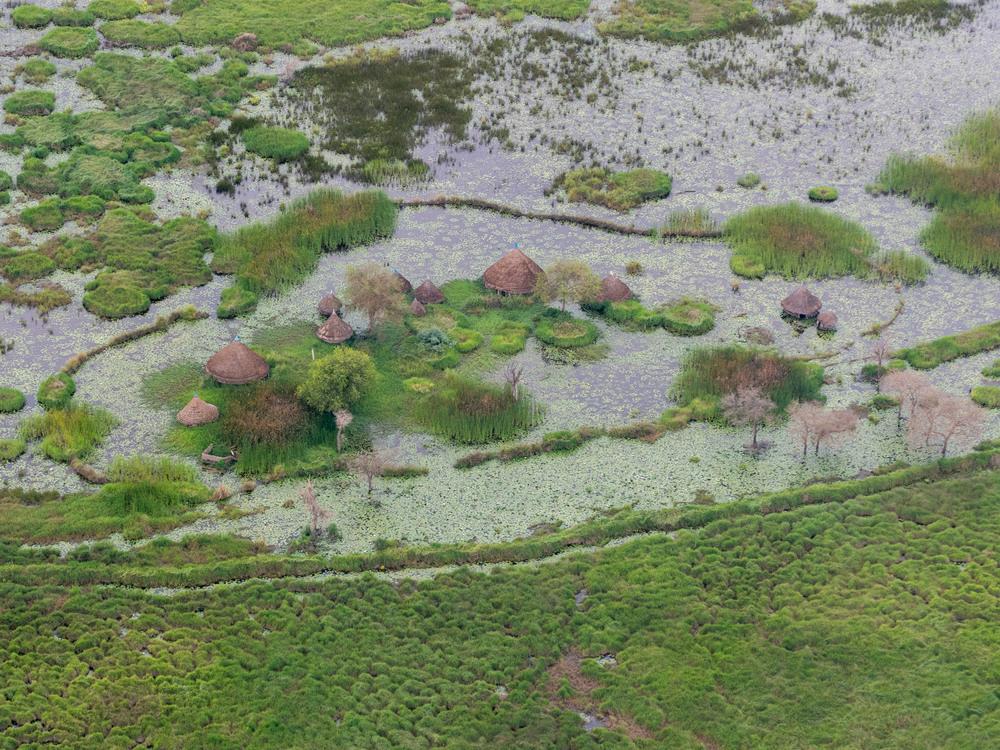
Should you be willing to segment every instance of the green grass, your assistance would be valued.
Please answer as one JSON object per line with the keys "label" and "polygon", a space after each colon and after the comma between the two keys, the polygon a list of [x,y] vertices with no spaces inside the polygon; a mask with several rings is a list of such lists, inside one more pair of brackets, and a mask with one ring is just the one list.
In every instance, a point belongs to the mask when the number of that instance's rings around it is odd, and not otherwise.
{"label": "green grass", "polygon": [[56,66],[49,61],[43,58],[32,58],[18,65],[15,70],[29,83],[36,85],[44,83],[56,73]]}
{"label": "green grass", "polygon": [[26,448],[26,444],[23,440],[16,438],[0,438],[0,462],[8,462],[16,459],[23,454]]}
{"label": "green grass", "polygon": [[702,335],[713,329],[715,324],[715,315],[718,310],[715,306],[704,300],[685,297],[664,306],[660,312],[662,316],[662,326],[667,330],[677,335],[690,336]]}
{"label": "green grass", "polygon": [[538,319],[535,325],[534,334],[539,340],[548,345],[563,348],[572,348],[591,345],[599,338],[599,331],[594,324],[586,320],[575,318],[570,314],[551,309]]}
{"label": "green grass", "polygon": [[809,201],[826,203],[836,201],[839,196],[837,189],[830,186],[817,186],[809,189],[808,194]]}
{"label": "green grass", "polygon": [[1000,360],[999,358],[982,370],[982,376],[992,379],[1000,379]]}
{"label": "green grass", "polygon": [[957,359],[1000,348],[1000,321],[976,327],[960,333],[939,338],[897,351],[894,356],[904,360],[916,369],[932,369],[943,363]]}
{"label": "green grass", "polygon": [[761,179],[759,175],[749,171],[737,179],[737,184],[741,187],[749,189],[758,187],[761,183]]}
{"label": "green grass", "polygon": [[467,4],[477,14],[487,16],[499,15],[508,20],[520,20],[527,14],[531,14],[568,21],[578,19],[586,13],[592,0],[471,0]]}
{"label": "green grass", "polygon": [[52,9],[52,22],[58,26],[65,26],[84,27],[93,25],[96,17],[88,8],[82,9],[63,5]]}
{"label": "green grass", "polygon": [[181,37],[173,26],[162,23],[152,23],[135,19],[125,19],[106,22],[100,26],[100,32],[109,41],[118,46],[130,46],[145,49],[162,49],[178,44]]}
{"label": "green grass", "polygon": [[36,115],[45,115],[51,113],[55,104],[55,94],[50,91],[38,89],[27,89],[12,93],[4,101],[4,108],[5,112],[15,115],[29,116]]}
{"label": "green grass", "polygon": [[11,13],[12,20],[15,26],[19,28],[41,28],[48,25],[52,20],[53,13],[51,9],[29,4],[25,4],[14,8]]}
{"label": "green grass", "polygon": [[70,403],[76,389],[75,383],[71,377],[63,372],[45,378],[39,386],[37,393],[37,400],[40,406],[47,410],[65,409]]}
{"label": "green grass", "polygon": [[13,283],[19,283],[44,277],[49,274],[55,269],[55,265],[51,259],[43,255],[29,250],[5,257],[0,255],[0,274]]}
{"label": "green grass", "polygon": [[25,404],[25,397],[22,392],[14,388],[5,386],[0,388],[0,413],[13,413],[21,410]]}
{"label": "green grass", "polygon": [[669,234],[677,234],[690,237],[715,236],[718,232],[718,224],[707,209],[699,208],[695,209],[684,209],[671,211],[662,228],[663,232]]}
{"label": "green grass", "polygon": [[[104,744],[112,731],[159,745],[255,747],[471,746],[535,748],[696,747],[990,747],[996,732],[994,679],[987,667],[994,652],[997,578],[991,555],[1000,542],[995,473],[984,472],[790,511],[725,517],[717,507],[690,511],[712,519],[671,537],[659,535],[546,565],[505,567],[487,576],[463,570],[424,580],[387,581],[370,577],[252,583],[160,596],[125,587],[92,587],[85,583],[112,569],[132,584],[162,576],[163,560],[176,559],[177,580],[193,580],[197,567],[224,575],[253,569],[245,547],[232,546],[232,559],[218,559],[220,545],[201,566],[191,566],[188,552],[163,542],[128,553],[125,562],[105,563],[110,550],[80,551],[78,560],[35,562],[42,554],[2,566],[7,578],[58,573],[61,585],[3,584],[2,630],[24,649],[2,666],[11,726],[22,745],[42,741],[52,725],[79,743]],[[650,737],[633,741],[617,730],[585,731],[572,702],[592,713],[625,717]],[[581,653],[582,688],[567,698],[549,672],[564,654]],[[313,560],[259,556],[259,570],[306,568]],[[50,666],[72,663],[85,651],[88,667],[80,675]],[[602,653],[615,655],[617,667],[602,667],[595,661]],[[329,719],[331,705],[343,716],[339,724]]]}
{"label": "green grass", "polygon": [[27,441],[41,440],[40,448],[42,453],[53,461],[68,462],[75,458],[84,459],[105,439],[117,422],[109,412],[85,404],[79,405],[69,404],[64,408],[55,409],[26,418],[19,427],[20,436]]}
{"label": "green grass", "polygon": [[296,159],[305,154],[309,148],[309,139],[299,131],[285,128],[257,126],[242,132],[242,138],[248,151],[265,158],[271,158],[278,162],[284,162]]}
{"label": "green grass", "polygon": [[174,10],[183,13],[176,26],[184,41],[199,46],[231,42],[237,35],[247,32],[255,34],[263,47],[298,46],[307,40],[330,46],[354,44],[386,36],[401,36],[409,31],[430,26],[437,17],[449,18],[451,14],[449,4],[443,0],[413,0],[405,4],[392,0],[342,0],[336,4],[317,0],[210,0],[174,2]]}
{"label": "green grass", "polygon": [[98,49],[99,43],[96,32],[92,28],[70,27],[58,27],[49,31],[39,40],[38,45],[44,50],[57,57],[70,58],[77,58],[88,57]]}
{"label": "green grass", "polygon": [[872,274],[869,258],[877,252],[876,242],[866,230],[854,222],[818,208],[798,203],[753,208],[730,219],[725,226],[725,236],[732,249],[731,268],[738,275],[750,278],[761,278],[768,274],[776,274],[788,279],[825,278],[852,275],[863,278]]}
{"label": "green grass", "polygon": [[672,185],[671,177],[664,172],[651,169],[638,169],[622,172],[614,172],[608,168],[594,167],[572,170],[559,175],[549,190],[564,196],[569,202],[581,202],[604,206],[619,211],[627,211],[649,201],[657,200],[669,196]]}
{"label": "green grass", "polygon": [[106,20],[115,20],[133,18],[141,12],[140,5],[134,0],[92,0],[87,7],[89,11],[97,17]]}
{"label": "green grass", "polygon": [[981,385],[973,388],[971,392],[971,399],[978,404],[985,407],[993,409],[1000,408],[1000,387],[987,385]]}

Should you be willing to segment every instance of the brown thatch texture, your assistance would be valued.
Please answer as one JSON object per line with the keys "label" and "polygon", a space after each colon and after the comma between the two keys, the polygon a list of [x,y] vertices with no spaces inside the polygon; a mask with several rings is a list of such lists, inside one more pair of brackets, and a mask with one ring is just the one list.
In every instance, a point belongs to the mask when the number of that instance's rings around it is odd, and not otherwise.
{"label": "brown thatch texture", "polygon": [[837,331],[838,319],[836,314],[831,311],[823,311],[818,315],[817,325],[819,330],[828,331]]}
{"label": "brown thatch texture", "polygon": [[339,316],[333,312],[324,324],[317,328],[316,333],[317,337],[326,343],[335,344],[339,344],[351,338],[354,332],[350,325]]}
{"label": "brown thatch texture", "polygon": [[176,418],[179,423],[186,426],[195,426],[210,423],[216,421],[219,416],[219,409],[214,405],[204,401],[196,395],[177,413]]}
{"label": "brown thatch texture", "polygon": [[441,303],[445,301],[445,297],[438,287],[433,284],[430,280],[426,280],[419,285],[413,292],[415,299],[425,305],[432,304]]}
{"label": "brown thatch texture", "polygon": [[322,298],[318,305],[318,310],[321,315],[328,317],[335,313],[339,313],[343,306],[342,302],[334,293],[329,293]]}
{"label": "brown thatch texture", "polygon": [[598,301],[603,302],[621,302],[632,298],[633,294],[630,288],[614,274],[610,274],[601,281],[601,292]]}
{"label": "brown thatch texture", "polygon": [[426,308],[419,300],[415,298],[412,302],[410,306],[410,311],[413,316],[420,317],[426,315]]}
{"label": "brown thatch texture", "polygon": [[510,250],[498,261],[489,267],[483,274],[484,285],[490,289],[511,294],[529,294],[534,291],[537,278],[544,273],[542,268],[519,249]]}
{"label": "brown thatch texture", "polygon": [[393,269],[393,274],[399,279],[401,287],[401,292],[405,294],[409,294],[413,289],[412,284],[397,270]]}
{"label": "brown thatch texture", "polygon": [[803,285],[798,288],[782,301],[782,308],[786,314],[801,318],[808,318],[815,317],[818,313],[822,305],[820,300]]}
{"label": "brown thatch texture", "polygon": [[241,342],[234,341],[215,353],[207,362],[205,368],[207,373],[220,383],[236,385],[258,381],[267,377],[269,373],[269,366],[265,360]]}

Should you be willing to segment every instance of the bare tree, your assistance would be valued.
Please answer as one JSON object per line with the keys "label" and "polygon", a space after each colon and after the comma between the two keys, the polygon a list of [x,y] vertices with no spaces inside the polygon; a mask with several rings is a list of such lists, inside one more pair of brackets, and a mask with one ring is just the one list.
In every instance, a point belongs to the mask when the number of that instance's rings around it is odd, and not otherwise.
{"label": "bare tree", "polygon": [[329,513],[319,505],[311,479],[306,484],[300,495],[310,515],[310,529],[311,533],[314,538],[320,533],[321,524],[329,519]]}
{"label": "bare tree", "polygon": [[805,460],[810,443],[813,442],[823,418],[823,408],[821,404],[814,401],[808,402],[795,402],[788,408],[790,420],[789,431],[802,444],[802,456]]}
{"label": "bare tree", "polygon": [[520,384],[523,378],[523,366],[511,362],[507,364],[503,373],[504,379],[510,389],[513,400],[518,402],[520,394]]}
{"label": "bare tree", "polygon": [[789,430],[802,445],[802,455],[804,459],[811,443],[814,449],[814,454],[817,455],[822,444],[832,447],[857,428],[857,416],[852,409],[827,410],[819,402],[796,402],[789,408],[790,422]]}
{"label": "bare tree", "polygon": [[775,406],[774,402],[758,388],[750,387],[740,387],[736,391],[725,396],[722,401],[723,413],[728,422],[736,426],[749,426],[752,430],[752,438],[749,448],[752,453],[758,453],[762,447],[758,443],[758,431],[761,426],[770,422],[774,416]]}
{"label": "bare tree", "polygon": [[885,370],[885,364],[891,357],[892,348],[884,337],[879,337],[872,345],[870,349],[868,358],[873,362],[876,368],[874,379],[876,386],[876,392],[880,391],[881,385],[881,378]]}
{"label": "bare tree", "polygon": [[973,442],[980,437],[985,419],[985,410],[964,397],[950,395],[932,387],[922,391],[913,414],[908,423],[908,438],[911,444],[925,446],[940,445],[942,458],[946,456],[950,444],[955,439]]}
{"label": "bare tree", "polygon": [[373,490],[373,483],[375,478],[383,476],[392,465],[395,455],[393,451],[375,449],[371,449],[356,454],[348,460],[348,467],[354,474],[366,484],[367,494],[370,498]]}
{"label": "bare tree", "polygon": [[600,280],[582,260],[560,260],[552,264],[545,273],[539,276],[536,283],[536,294],[545,302],[559,301],[564,312],[568,301],[578,302],[596,298],[602,289]]}
{"label": "bare tree", "polygon": [[814,439],[814,454],[818,455],[820,446],[825,443],[830,449],[840,444],[850,434],[856,430],[858,419],[857,413],[850,409],[840,409],[838,410],[824,410],[815,431]]}
{"label": "bare tree", "polygon": [[881,390],[896,397],[898,401],[897,416],[897,430],[900,429],[904,416],[908,419],[912,417],[923,392],[932,388],[930,381],[924,374],[911,370],[901,370],[888,373],[881,379]]}
{"label": "bare tree", "polygon": [[397,317],[402,314],[404,300],[402,292],[402,283],[397,275],[387,268],[372,261],[358,266],[347,267],[345,295],[348,307],[363,312],[368,316],[369,330],[373,330],[380,321]]}
{"label": "bare tree", "polygon": [[345,409],[335,411],[336,430],[337,428],[336,441],[336,448],[338,453],[343,452],[343,442],[344,430],[353,422],[353,414]]}

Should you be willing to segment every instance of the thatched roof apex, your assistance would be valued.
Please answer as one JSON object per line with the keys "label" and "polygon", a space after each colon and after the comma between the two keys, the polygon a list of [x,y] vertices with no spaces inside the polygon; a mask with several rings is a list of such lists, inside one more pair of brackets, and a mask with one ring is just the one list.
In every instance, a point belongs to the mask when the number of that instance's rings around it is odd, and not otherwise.
{"label": "thatched roof apex", "polygon": [[838,322],[837,316],[834,312],[827,310],[820,312],[818,317],[817,324],[819,330],[828,331],[833,331],[837,330]]}
{"label": "thatched roof apex", "polygon": [[533,292],[537,278],[544,273],[542,268],[519,249],[516,248],[507,252],[484,272],[483,277],[484,284],[487,288],[511,294],[529,294]]}
{"label": "thatched roof apex", "polygon": [[325,317],[329,317],[330,315],[340,311],[342,309],[343,305],[342,301],[333,293],[329,293],[320,300],[318,307],[319,313]]}
{"label": "thatched roof apex", "polygon": [[205,369],[208,374],[220,383],[235,385],[244,384],[261,380],[267,377],[269,373],[269,366],[265,360],[237,339],[213,354],[206,364]]}
{"label": "thatched roof apex", "polygon": [[351,326],[338,315],[336,313],[332,313],[326,322],[317,328],[316,333],[317,337],[326,343],[335,344],[339,344],[351,338],[354,332]]}
{"label": "thatched roof apex", "polygon": [[612,273],[605,277],[601,282],[601,290],[598,301],[603,302],[618,302],[627,300],[633,297],[632,291],[622,280]]}
{"label": "thatched roof apex", "polygon": [[781,305],[785,313],[799,317],[815,317],[818,313],[822,305],[818,297],[813,294],[803,285],[798,288],[782,301]]}
{"label": "thatched roof apex", "polygon": [[176,418],[179,423],[186,426],[195,426],[205,424],[216,421],[219,416],[219,409],[214,405],[204,401],[196,395],[177,413]]}
{"label": "thatched roof apex", "polygon": [[419,317],[426,315],[426,308],[418,299],[414,298],[411,303],[410,307],[410,311],[414,316]]}
{"label": "thatched roof apex", "polygon": [[445,297],[438,287],[429,280],[424,280],[413,292],[415,299],[425,305],[430,304],[441,303],[445,301]]}

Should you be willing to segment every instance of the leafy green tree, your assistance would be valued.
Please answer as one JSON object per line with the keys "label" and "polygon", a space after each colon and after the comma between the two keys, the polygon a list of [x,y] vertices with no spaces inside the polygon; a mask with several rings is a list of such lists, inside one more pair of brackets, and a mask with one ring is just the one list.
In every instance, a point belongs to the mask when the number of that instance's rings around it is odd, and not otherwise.
{"label": "leafy green tree", "polygon": [[578,302],[596,298],[601,290],[600,279],[594,274],[586,263],[578,260],[560,260],[552,264],[545,273],[539,276],[536,285],[536,295],[546,303],[559,301],[563,311],[569,301]]}
{"label": "leafy green tree", "polygon": [[377,378],[377,372],[371,358],[367,353],[348,347],[343,347],[324,357],[313,362],[310,366],[305,380],[298,386],[297,393],[298,397],[313,409],[334,413],[345,408],[360,399]]}

